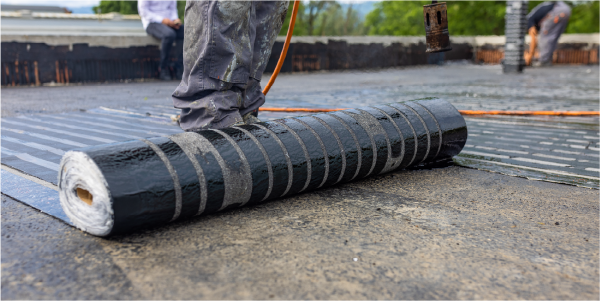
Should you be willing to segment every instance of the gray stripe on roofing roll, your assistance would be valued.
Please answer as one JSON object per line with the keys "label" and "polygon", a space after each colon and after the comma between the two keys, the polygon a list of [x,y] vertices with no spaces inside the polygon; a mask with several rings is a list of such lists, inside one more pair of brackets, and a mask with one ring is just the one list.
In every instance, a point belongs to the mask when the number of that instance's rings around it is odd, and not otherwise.
{"label": "gray stripe on roofing roll", "polygon": [[329,174],[329,162],[328,153],[324,144],[322,140],[315,130],[313,128],[303,121],[298,119],[299,118],[289,118],[301,124],[309,130],[314,136],[317,140],[320,146],[323,153],[324,165],[324,172],[323,177],[320,183],[317,188],[321,188],[326,182],[328,178]]}
{"label": "gray stripe on roofing roll", "polygon": [[239,149],[231,139],[218,130],[208,130],[196,132],[205,138],[212,144],[219,156],[216,158],[221,168],[224,186],[224,193],[221,205],[219,210],[230,208],[237,207],[244,203],[248,202],[252,191],[252,181],[248,164],[243,157],[240,156]]}
{"label": "gray stripe on roofing roll", "polygon": [[[397,132],[400,143],[396,146],[391,149],[393,149],[393,153],[390,164],[389,171],[396,169],[400,166],[404,159],[405,151],[405,141],[404,136],[392,117],[383,110],[377,107],[371,107],[381,112],[390,122],[393,126]],[[400,150],[398,150],[398,155],[394,150],[400,147]]]}
{"label": "gray stripe on roofing roll", "polygon": [[426,157],[427,153],[429,149],[429,133],[425,123],[417,113],[409,107],[400,103],[396,104],[390,104],[390,105],[405,115],[410,122],[411,126],[414,130],[417,138],[416,142],[417,146],[416,156],[410,165],[421,163]]}
{"label": "gray stripe on roofing roll", "polygon": [[378,121],[374,117],[363,111],[356,109],[352,109],[343,111],[342,112],[354,118],[368,135],[373,143],[372,150],[373,148],[373,158],[372,165],[369,172],[366,175],[378,174],[385,166],[389,151],[389,144],[385,133]]}
{"label": "gray stripe on roofing roll", "polygon": [[233,127],[245,133],[255,144],[259,149],[262,154],[265,161],[268,173],[268,187],[265,195],[264,196],[260,201],[264,201],[270,196],[273,186],[273,175],[272,166],[271,162],[267,153],[260,142],[258,141],[256,137],[252,135],[249,131],[241,127]]}
{"label": "gray stripe on roofing roll", "polygon": [[302,150],[305,157],[306,171],[307,173],[305,182],[299,193],[305,190],[309,185],[311,181],[311,177],[312,171],[311,161],[307,148],[305,144],[298,134],[291,128],[286,124],[277,120],[273,122],[281,125],[287,129],[295,138],[301,147]]}
{"label": "gray stripe on roofing roll", "polygon": [[[170,137],[182,150],[190,158],[191,164],[195,168],[199,165],[201,174],[205,177],[196,177],[200,185],[198,194],[201,198],[194,198],[198,201],[198,205],[193,208],[194,215],[199,215],[203,213],[210,213],[215,212],[221,209],[225,192],[225,183],[223,171],[226,167],[225,163],[218,150],[214,147],[212,143],[203,136],[192,132],[187,132],[174,135]],[[204,188],[206,195],[202,192]],[[198,176],[199,171],[195,171]]]}
{"label": "gray stripe on roofing roll", "polygon": [[384,114],[381,111],[371,107],[367,107],[362,109],[375,118],[381,126],[384,132],[386,138],[387,146],[387,153],[384,167],[382,169],[378,174],[386,173],[392,170],[399,165],[402,158],[398,158],[401,154],[402,143],[401,138],[399,133],[394,126],[394,123]]}
{"label": "gray stripe on roofing roll", "polygon": [[[204,130],[174,135],[168,138],[160,137],[94,146],[68,152],[64,156],[59,169],[59,181],[61,204],[69,217],[77,227],[95,235],[104,236],[167,223],[171,221],[277,198],[336,184],[417,164],[425,156],[424,164],[451,157],[460,152],[468,136],[464,119],[453,106],[441,100],[420,100],[419,105],[412,103],[370,107],[280,120],[217,130]],[[428,144],[428,133],[434,143]]]}
{"label": "gray stripe on roofing roll", "polygon": [[[216,132],[223,136],[234,148],[238,154],[242,169],[234,170],[229,174],[231,181],[226,181],[226,187],[224,199],[224,204],[222,205],[222,209],[234,204],[238,204],[241,206],[247,203],[250,199],[253,188],[250,166],[246,157],[235,141],[221,130],[213,129],[212,131]],[[226,177],[228,176],[226,172]]]}
{"label": "gray stripe on roofing roll", "polygon": [[[326,123],[320,118],[318,117],[319,115],[317,116],[310,116],[319,122],[330,131],[336,140],[337,143],[339,148],[340,152],[339,154],[342,162],[341,169],[340,173],[338,178],[334,184],[339,183],[342,179],[346,170],[346,160],[345,149],[342,144],[339,137],[333,129]],[[322,114],[325,115],[327,114]]]}
{"label": "gray stripe on roofing roll", "polygon": [[317,133],[325,148],[328,160],[328,173],[323,186],[329,186],[338,182],[343,166],[340,146],[338,144],[333,133],[316,119],[309,116],[301,116],[294,119],[304,122],[308,126],[316,133]]}
{"label": "gray stripe on roofing roll", "polygon": [[[404,150],[406,151],[405,158],[402,163],[400,167],[406,167],[411,165],[415,160],[416,156],[418,152],[418,140],[416,132],[414,128],[409,120],[404,113],[397,109],[389,105],[384,105],[379,107],[385,111],[389,112],[389,116],[400,116],[401,118],[393,118],[398,128],[407,133],[403,136],[406,137]],[[411,131],[408,134],[408,128]]]}
{"label": "gray stripe on roofing roll", "polygon": [[282,143],[287,153],[287,158],[290,162],[289,171],[290,187],[285,195],[295,194],[302,190],[307,182],[307,160],[305,154],[302,149],[302,145],[288,129],[281,124],[276,122],[269,122],[260,124],[275,134]]}
{"label": "gray stripe on roofing roll", "polygon": [[263,125],[259,124],[254,124],[252,125],[262,129],[269,133],[274,138],[276,142],[280,147],[283,153],[284,153],[284,157],[286,161],[286,163],[288,175],[286,188],[283,193],[279,196],[277,197],[282,197],[288,193],[292,185],[293,179],[293,169],[289,154],[287,150],[287,149],[282,142],[274,132]]}
{"label": "gray stripe on roofing roll", "polygon": [[355,178],[357,175],[361,166],[360,146],[354,133],[342,119],[332,114],[321,114],[313,117],[318,118],[328,125],[331,129],[335,131],[340,142],[345,155],[345,171],[341,180],[343,182],[347,182]]}
{"label": "gray stripe on roofing roll", "polygon": [[224,175],[225,163],[219,152],[208,139],[197,133],[192,132],[180,134],[183,135],[189,135],[188,143],[194,150],[194,155],[202,169],[205,176],[207,188],[207,198],[204,207],[199,207],[199,211],[197,214],[211,213],[220,210],[222,206],[225,193],[225,182]]}
{"label": "gray stripe on roofing roll", "polygon": [[404,104],[410,107],[417,112],[426,125],[428,130],[428,136],[430,139],[429,150],[427,158],[423,161],[432,161],[436,156],[439,149],[441,139],[440,134],[440,130],[435,119],[429,111],[415,102],[411,102]]}
{"label": "gray stripe on roofing roll", "polygon": [[432,157],[434,158],[438,157],[442,145],[443,137],[442,138],[443,133],[442,132],[438,121],[434,115],[424,106],[418,103],[414,103],[417,105],[418,105],[424,109],[430,116],[434,121],[436,125],[436,127],[438,131],[439,140],[437,149],[436,154]]}
{"label": "gray stripe on roofing roll", "polygon": [[322,184],[324,176],[326,172],[326,165],[327,161],[325,150],[318,136],[307,127],[293,118],[289,118],[287,119],[283,119],[276,121],[284,125],[285,125],[298,135],[302,141],[302,145],[305,145],[310,159],[310,162],[306,165],[311,167],[310,173],[309,184],[307,190],[317,189]]}
{"label": "gray stripe on roofing roll", "polygon": [[232,139],[242,153],[241,158],[243,157],[248,164],[252,183],[252,190],[250,194],[248,202],[245,204],[258,202],[264,199],[268,191],[269,173],[267,161],[264,156],[259,155],[261,151],[255,142],[251,139],[252,135],[248,135],[239,128],[224,128],[219,131],[221,131]]}
{"label": "gray stripe on roofing roll", "polygon": [[368,175],[372,171],[375,164],[375,143],[372,136],[369,135],[356,119],[347,114],[343,113],[342,111],[334,112],[329,114],[343,121],[345,125],[349,127],[356,138],[358,143],[361,157],[360,163],[358,167],[359,172],[354,178],[362,178]]}
{"label": "gray stripe on roofing roll", "polygon": [[288,166],[286,160],[286,156],[280,145],[276,141],[273,135],[264,129],[253,125],[244,125],[239,127],[247,129],[253,137],[254,136],[263,147],[268,155],[272,170],[273,176],[273,187],[269,195],[265,200],[275,199],[281,196],[285,192],[288,185]]}
{"label": "gray stripe on roofing roll", "polygon": [[198,154],[198,149],[190,140],[191,133],[181,133],[169,137],[174,143],[178,144],[183,151],[187,156],[195,170],[197,175],[198,181],[200,186],[199,191],[199,202],[195,215],[201,214],[204,210],[206,205],[207,199],[207,186],[206,181],[203,170],[198,161],[195,155]]}
{"label": "gray stripe on roofing roll", "polygon": [[439,99],[429,99],[419,101],[419,104],[427,108],[437,121],[441,130],[441,135],[442,139],[441,148],[437,158],[449,158],[459,153],[462,149],[467,141],[468,131],[465,120],[453,105],[446,101]]}
{"label": "gray stripe on roofing roll", "polygon": [[425,153],[423,157],[418,163],[422,163],[423,162],[427,159],[430,152],[431,142],[431,133],[426,123],[420,114],[413,108],[409,105],[405,103],[403,103],[399,104],[407,108],[412,111],[419,120],[425,130],[425,135],[427,143],[426,149]]}
{"label": "gray stripe on roofing roll", "polygon": [[154,137],[147,139],[159,148],[167,159],[172,167],[179,182],[179,187],[181,198],[181,202],[178,206],[176,203],[176,212],[179,208],[178,216],[173,218],[176,219],[185,218],[193,216],[198,207],[200,191],[200,185],[198,176],[194,166],[187,155],[180,146],[170,139],[166,137]]}
{"label": "gray stripe on roofing roll", "polygon": [[182,202],[182,197],[181,188],[178,176],[174,169],[169,160],[165,155],[163,151],[156,145],[148,140],[144,139],[139,139],[152,148],[159,157],[163,162],[169,173],[172,179],[175,193],[175,208],[173,216],[170,221],[176,220],[179,216],[181,212]]}

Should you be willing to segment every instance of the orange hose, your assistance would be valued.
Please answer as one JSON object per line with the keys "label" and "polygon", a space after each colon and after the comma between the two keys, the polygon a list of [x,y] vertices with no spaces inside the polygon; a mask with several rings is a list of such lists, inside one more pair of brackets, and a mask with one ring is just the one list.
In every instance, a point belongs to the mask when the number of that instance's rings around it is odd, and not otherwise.
{"label": "orange hose", "polygon": [[471,110],[458,110],[463,115],[510,115],[517,116],[515,115],[528,116],[599,116],[601,112],[597,111],[505,111],[495,110],[491,111]]}
{"label": "orange hose", "polygon": [[[599,116],[601,112],[595,111],[501,111],[497,110],[493,111],[471,110],[458,110],[463,115],[519,115],[526,116],[530,115],[539,116]],[[330,112],[334,111],[345,110],[346,108],[327,109],[315,108],[277,108],[261,107],[258,111],[279,112],[306,112],[311,113]]]}
{"label": "orange hose", "polygon": [[275,69],[269,81],[263,90],[263,94],[266,95],[274,83],[279,73],[285,59],[288,49],[294,28],[298,9],[301,0],[295,0],[294,3],[288,30],[285,42],[277,64]]}

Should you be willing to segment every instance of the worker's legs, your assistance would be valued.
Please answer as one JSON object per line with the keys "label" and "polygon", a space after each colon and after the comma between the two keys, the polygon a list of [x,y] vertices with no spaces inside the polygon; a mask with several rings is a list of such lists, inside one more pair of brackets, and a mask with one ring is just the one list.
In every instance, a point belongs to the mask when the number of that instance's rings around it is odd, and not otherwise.
{"label": "worker's legs", "polygon": [[187,1],[185,13],[185,21],[186,27],[184,43],[184,73],[180,84],[173,94],[174,107],[182,109],[180,117],[180,126],[185,130],[226,127],[243,120],[238,111],[242,104],[242,95],[249,77],[249,72],[251,57],[251,38],[250,15],[251,2],[234,1],[228,2],[206,1]]}
{"label": "worker's legs", "polygon": [[273,44],[281,27],[288,4],[288,0],[187,0],[185,17],[186,29],[184,45],[184,73],[182,81],[173,94],[174,107],[182,109],[179,126],[186,130],[228,127],[243,120],[242,116],[258,109],[265,101],[265,97],[261,91],[260,80],[270,55]]}
{"label": "worker's legs", "polygon": [[257,109],[264,104],[265,98],[260,83],[264,71],[270,58],[273,45],[280,31],[288,9],[288,1],[257,1],[253,3],[255,14],[254,22],[255,34],[251,69],[251,73],[244,98],[244,107],[240,109],[240,113],[244,115]]}
{"label": "worker's legs", "polygon": [[161,40],[160,62],[159,66],[162,72],[168,71],[169,64],[168,57],[173,44],[176,39],[180,39],[180,40],[184,38],[184,30],[183,25],[177,30],[163,24],[157,23],[150,23],[146,30],[148,34],[152,36]]}
{"label": "worker's legs", "polygon": [[553,53],[557,46],[559,38],[566,28],[571,14],[571,10],[569,6],[562,2],[557,2],[552,10],[548,14],[542,22],[539,34],[539,61],[543,64],[551,64],[553,59]]}

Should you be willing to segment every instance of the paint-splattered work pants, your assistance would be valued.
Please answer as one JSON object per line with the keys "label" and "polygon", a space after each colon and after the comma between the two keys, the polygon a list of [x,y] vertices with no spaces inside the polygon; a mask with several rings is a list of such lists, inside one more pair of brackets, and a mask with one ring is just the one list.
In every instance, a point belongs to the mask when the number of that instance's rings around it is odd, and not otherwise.
{"label": "paint-splattered work pants", "polygon": [[180,84],[172,95],[174,106],[181,109],[180,125],[184,130],[207,129],[216,129],[230,126],[242,120],[242,116],[259,108],[265,101],[260,84],[261,77],[271,54],[271,49],[280,30],[288,8],[288,1],[194,1],[188,0],[185,9],[184,56],[184,73]]}
{"label": "paint-splattered work pants", "polygon": [[541,22],[539,37],[539,62],[551,63],[553,59],[553,53],[558,45],[558,40],[567,27],[569,19],[571,15],[571,9],[568,5],[561,1],[560,0]]}

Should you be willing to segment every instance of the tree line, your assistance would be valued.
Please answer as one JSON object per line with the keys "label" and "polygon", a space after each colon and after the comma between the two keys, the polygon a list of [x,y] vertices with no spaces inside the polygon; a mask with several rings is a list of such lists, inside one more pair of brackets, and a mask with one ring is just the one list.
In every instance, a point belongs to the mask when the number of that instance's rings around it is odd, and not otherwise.
{"label": "tree line", "polygon": [[[462,36],[477,35],[504,35],[506,3],[505,1],[447,1],[447,12],[450,34]],[[364,26],[368,28],[367,35],[424,35],[423,14],[423,5],[430,4],[430,1],[383,1],[374,4],[374,9],[365,17]],[[571,33],[599,33],[599,20],[600,10],[599,1],[566,1],[572,8],[572,14],[566,32]],[[544,1],[529,1],[529,11],[539,4]]]}
{"label": "tree line", "polygon": [[[334,1],[301,1],[293,34],[297,36],[343,36],[374,35],[421,36],[425,34],[423,19],[423,5],[432,3],[430,1],[388,1],[374,2],[372,10],[363,17],[353,4],[344,4]],[[447,9],[449,24],[449,31],[451,35],[504,35],[506,1],[447,1]],[[567,33],[599,33],[600,10],[599,1],[566,1],[572,8],[572,16],[566,30]],[[100,1],[99,5],[93,8],[96,13],[118,12],[124,14],[137,14],[137,1]],[[292,0],[280,35],[286,35],[293,4]],[[178,1],[178,12],[183,20],[185,1]],[[528,1],[530,10],[544,1]]]}

